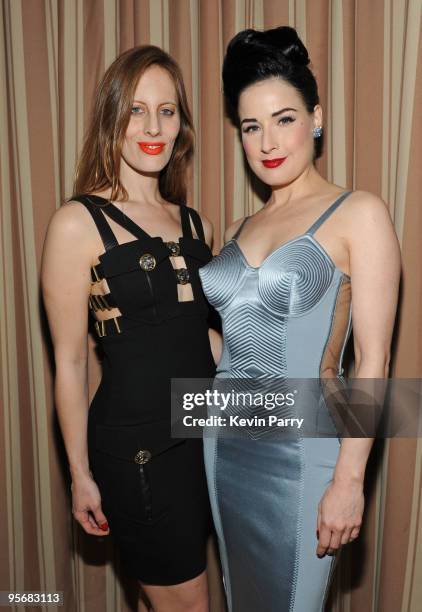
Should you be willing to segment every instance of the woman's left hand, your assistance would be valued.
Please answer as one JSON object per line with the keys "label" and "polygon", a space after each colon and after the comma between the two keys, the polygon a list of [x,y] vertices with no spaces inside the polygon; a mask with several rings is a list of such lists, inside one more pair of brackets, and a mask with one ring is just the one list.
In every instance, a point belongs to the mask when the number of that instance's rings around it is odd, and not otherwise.
{"label": "woman's left hand", "polygon": [[359,482],[343,482],[339,483],[333,481],[327,488],[318,505],[317,532],[318,545],[315,553],[319,556],[335,554],[341,546],[350,542],[357,538],[360,530],[364,506],[363,484]]}

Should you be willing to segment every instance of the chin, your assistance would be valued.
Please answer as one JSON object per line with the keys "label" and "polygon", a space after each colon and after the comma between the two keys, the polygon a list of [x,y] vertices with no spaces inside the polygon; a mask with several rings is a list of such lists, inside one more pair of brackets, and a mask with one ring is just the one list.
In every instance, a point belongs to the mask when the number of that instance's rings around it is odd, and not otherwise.
{"label": "chin", "polygon": [[168,164],[167,159],[164,163],[162,160],[159,164],[157,161],[154,163],[148,163],[139,164],[139,171],[142,172],[159,172]]}
{"label": "chin", "polygon": [[275,177],[270,181],[272,182],[266,181],[267,185],[272,188],[280,188],[289,185],[294,182],[299,178],[300,174],[297,174],[293,175],[289,174],[289,175],[285,174],[284,176],[279,177]]}
{"label": "chin", "polygon": [[277,169],[272,169],[263,172],[261,168],[259,172],[254,171],[255,175],[264,183],[270,187],[279,185],[287,182],[290,180],[286,177],[286,173]]}
{"label": "chin", "polygon": [[256,176],[264,183],[270,187],[280,187],[288,185],[296,180],[310,166],[306,164],[299,168],[296,167],[293,173],[291,168],[287,169],[282,166],[275,169],[262,169],[262,167],[255,168],[251,168]]}
{"label": "chin", "polygon": [[140,161],[138,156],[136,156],[136,159],[124,158],[124,161],[135,171],[139,173],[159,173],[167,164],[169,160],[167,159],[163,160],[153,159],[147,159]]}

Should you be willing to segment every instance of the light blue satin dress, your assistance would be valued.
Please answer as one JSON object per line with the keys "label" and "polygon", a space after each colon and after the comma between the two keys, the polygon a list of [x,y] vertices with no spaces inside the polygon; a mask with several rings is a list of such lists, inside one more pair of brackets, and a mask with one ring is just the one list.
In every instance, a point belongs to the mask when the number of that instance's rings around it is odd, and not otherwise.
{"label": "light blue satin dress", "polygon": [[[218,537],[229,612],[322,612],[335,557],[316,557],[316,524],[318,503],[331,480],[341,444],[341,438],[297,437],[293,439],[271,439],[221,435],[206,435],[204,440],[207,475],[213,514]],[[343,353],[351,328],[351,279],[339,269],[314,237],[314,233],[351,192],[345,192],[338,198],[307,232],[285,243],[268,256],[258,268],[248,264],[237,242],[241,228],[212,261],[199,271],[206,298],[221,314],[223,326],[223,354],[217,370],[217,378],[244,378],[275,377],[319,379],[341,375]]]}

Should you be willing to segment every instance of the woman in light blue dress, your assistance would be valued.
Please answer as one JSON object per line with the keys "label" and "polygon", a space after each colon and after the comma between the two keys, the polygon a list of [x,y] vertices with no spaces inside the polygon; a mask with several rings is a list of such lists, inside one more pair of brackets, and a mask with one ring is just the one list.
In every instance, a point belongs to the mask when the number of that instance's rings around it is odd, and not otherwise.
{"label": "woman in light blue dress", "polygon": [[[348,191],[324,179],[313,165],[321,150],[321,136],[324,122],[314,76],[310,70],[308,54],[293,28],[282,27],[262,33],[249,29],[236,35],[229,45],[223,68],[224,92],[238,126],[248,164],[257,177],[272,189],[268,202],[258,213],[235,222],[226,232],[226,242],[219,256],[199,271],[207,300],[219,310],[223,324],[223,348],[216,379],[335,379],[342,374],[342,357],[353,322],[354,338],[355,378],[388,377],[390,346],[396,308],[400,268],[398,244],[386,206],[377,196],[363,191]],[[319,612],[323,609],[336,552],[358,536],[364,508],[363,479],[372,440],[341,437],[308,437],[276,438],[247,429],[242,436],[227,435],[221,428],[216,435],[205,435],[206,466],[214,518],[218,536],[229,608],[231,612]]]}

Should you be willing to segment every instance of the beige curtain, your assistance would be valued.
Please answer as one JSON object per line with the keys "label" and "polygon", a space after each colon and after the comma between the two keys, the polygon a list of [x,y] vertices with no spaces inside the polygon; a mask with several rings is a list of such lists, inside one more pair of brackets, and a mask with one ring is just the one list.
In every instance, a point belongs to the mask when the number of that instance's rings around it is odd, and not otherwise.
{"label": "beige curtain", "polygon": [[[137,610],[134,586],[120,578],[112,544],[84,536],[71,519],[67,471],[53,408],[51,350],[40,300],[38,275],[43,239],[50,215],[71,192],[73,169],[89,114],[95,83],[116,55],[135,44],[152,43],[167,49],[182,65],[197,132],[196,156],[192,168],[189,203],[202,210],[214,222],[217,248],[227,223],[263,205],[246,177],[240,143],[223,111],[220,70],[225,47],[234,33],[247,27],[264,28],[286,24],[296,27],[310,52],[325,113],[326,148],[318,165],[322,175],[344,187],[374,191],[388,203],[403,250],[404,278],[394,351],[394,376],[422,377],[422,214],[421,210],[422,125],[421,0],[1,0],[0,94],[0,398],[0,590],[64,590],[66,612]],[[422,473],[422,440],[408,439],[377,443],[368,468],[368,492],[365,525],[360,539],[344,551],[328,608],[332,612],[418,612],[422,605]],[[214,563],[213,576],[213,612],[224,610]],[[99,370],[92,351],[90,366],[92,392],[98,383]]]}

